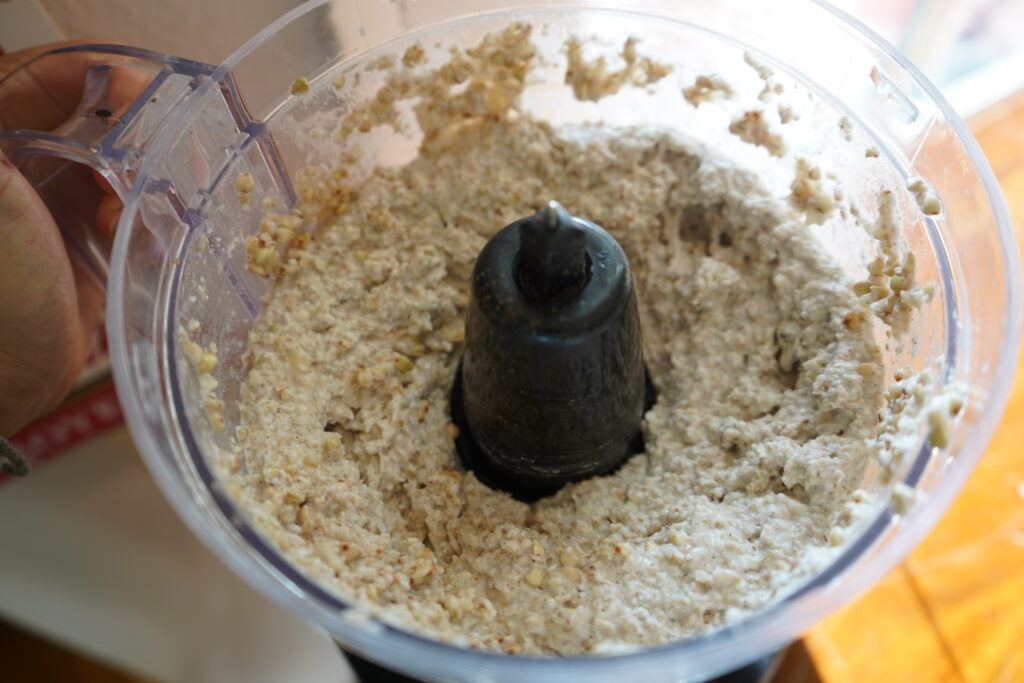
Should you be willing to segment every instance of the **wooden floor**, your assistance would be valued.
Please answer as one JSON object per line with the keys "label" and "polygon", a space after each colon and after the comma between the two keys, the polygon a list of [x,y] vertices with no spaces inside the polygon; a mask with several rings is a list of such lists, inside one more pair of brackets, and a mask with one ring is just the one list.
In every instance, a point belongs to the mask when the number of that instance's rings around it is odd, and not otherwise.
{"label": "wooden floor", "polygon": [[[996,437],[969,482],[939,526],[909,558],[867,594],[814,629],[790,651],[776,680],[783,683],[843,683],[861,681],[930,683],[951,681],[1012,683],[1024,681],[1024,425],[1024,373],[1018,372],[1011,401]],[[68,683],[119,683],[136,680],[0,622],[0,656],[5,672],[20,681],[60,681]],[[1024,94],[970,122],[1002,185],[1020,241],[1024,245]]]}
{"label": "wooden floor", "polygon": [[[933,532],[908,560],[859,600],[819,625],[804,640],[822,679],[828,683],[883,681],[998,683],[1024,682],[1024,373],[1021,358],[1010,402],[995,438],[959,497]],[[969,123],[991,163],[1004,191],[1020,245],[1024,245],[1024,92]]]}

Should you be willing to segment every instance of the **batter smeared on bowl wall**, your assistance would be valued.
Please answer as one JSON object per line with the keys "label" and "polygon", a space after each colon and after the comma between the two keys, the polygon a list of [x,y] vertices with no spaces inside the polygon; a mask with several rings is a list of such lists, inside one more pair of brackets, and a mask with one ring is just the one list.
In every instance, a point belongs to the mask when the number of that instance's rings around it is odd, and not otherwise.
{"label": "batter smeared on bowl wall", "polygon": [[[512,25],[434,69],[412,70],[422,59],[396,59],[386,85],[344,117],[338,134],[345,138],[397,120],[400,100],[415,97],[413,110],[424,135],[417,159],[399,168],[378,168],[367,180],[349,184],[345,171],[309,169],[300,185],[300,216],[270,216],[248,247],[252,271],[275,279],[251,334],[236,457],[224,462],[224,478],[258,525],[309,576],[387,621],[450,642],[510,653],[570,654],[611,652],[656,645],[711,630],[770,603],[823,565],[845,541],[867,498],[858,488],[877,449],[876,425],[883,402],[883,369],[873,330],[889,296],[912,307],[930,296],[895,259],[884,282],[855,285],[812,236],[810,227],[839,206],[818,170],[800,162],[791,197],[775,197],[737,155],[785,154],[780,126],[752,114],[733,126],[738,141],[729,151],[711,149],[665,129],[549,125],[515,109],[537,59],[528,26]],[[541,209],[553,200],[608,231],[628,254],[637,289],[646,363],[659,393],[642,424],[645,449],[613,474],[572,484],[529,505],[482,484],[458,459],[448,400],[460,353],[473,264],[484,243],[501,227]],[[645,87],[670,73],[631,42],[624,47],[622,70],[584,61],[575,42],[567,81],[594,102],[623,87]],[[706,93],[691,103],[706,107],[734,94],[727,85],[707,77]],[[314,232],[295,235],[296,226],[313,217]]]}

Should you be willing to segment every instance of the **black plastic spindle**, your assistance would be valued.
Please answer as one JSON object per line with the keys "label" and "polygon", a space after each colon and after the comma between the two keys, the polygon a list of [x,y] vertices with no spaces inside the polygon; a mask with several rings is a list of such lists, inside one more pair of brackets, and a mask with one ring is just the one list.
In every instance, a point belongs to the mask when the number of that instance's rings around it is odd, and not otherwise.
{"label": "black plastic spindle", "polygon": [[452,418],[461,430],[456,442],[461,459],[486,485],[507,491],[522,500],[533,500],[553,493],[568,483],[613,472],[633,453],[643,449],[640,427],[644,412],[653,404],[654,392],[644,365],[636,295],[626,254],[607,232],[552,202],[540,212],[503,228],[484,246],[475,265],[466,324],[465,347],[452,394]]}

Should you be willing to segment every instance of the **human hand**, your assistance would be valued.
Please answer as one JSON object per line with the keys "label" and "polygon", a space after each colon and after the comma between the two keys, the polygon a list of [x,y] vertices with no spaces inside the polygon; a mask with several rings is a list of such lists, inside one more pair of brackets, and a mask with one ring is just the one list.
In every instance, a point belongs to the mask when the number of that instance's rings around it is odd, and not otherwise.
{"label": "human hand", "polygon": [[[30,184],[0,151],[0,345],[0,436],[9,436],[36,417],[56,407],[74,385],[91,349],[102,307],[103,293],[69,253],[51,214]],[[48,131],[61,124],[72,114],[81,97],[85,72],[91,60],[82,52],[48,56],[16,74],[0,87],[0,130],[27,129]],[[98,195],[96,226],[101,233],[111,234],[120,212],[120,202],[103,179],[94,173],[81,190]],[[60,45],[49,45],[0,56],[0,79],[39,54]]]}

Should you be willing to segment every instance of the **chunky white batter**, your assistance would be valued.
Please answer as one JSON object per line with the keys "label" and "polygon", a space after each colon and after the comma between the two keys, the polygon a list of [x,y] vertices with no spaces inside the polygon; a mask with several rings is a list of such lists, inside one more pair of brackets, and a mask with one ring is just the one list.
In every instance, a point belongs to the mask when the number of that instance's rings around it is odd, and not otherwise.
{"label": "chunky white batter", "polygon": [[[240,495],[256,522],[296,564],[344,598],[358,600],[377,616],[444,640],[512,653],[604,652],[660,644],[714,628],[765,605],[818,567],[853,519],[881,400],[881,360],[872,336],[872,312],[811,236],[805,187],[799,197],[777,200],[733,160],[656,130],[554,129],[524,116],[507,116],[532,60],[527,29],[512,27],[489,49],[466,55],[468,85],[447,123],[426,106],[419,112],[429,131],[418,158],[400,169],[379,169],[360,187],[347,186],[342,174],[309,174],[306,209],[321,216],[312,239],[294,240],[291,223],[279,219],[252,249],[265,273],[270,258],[279,273],[250,339],[250,371],[242,389]],[[482,486],[457,460],[447,402],[460,345],[470,274],[476,255],[491,234],[553,200],[610,231],[629,255],[639,294],[646,356],[660,396],[643,422],[647,449],[614,475],[572,485],[530,506]],[[353,113],[348,130],[380,120],[368,106]],[[285,257],[258,257],[273,242],[293,242]],[[427,80],[406,88],[428,94]]]}

